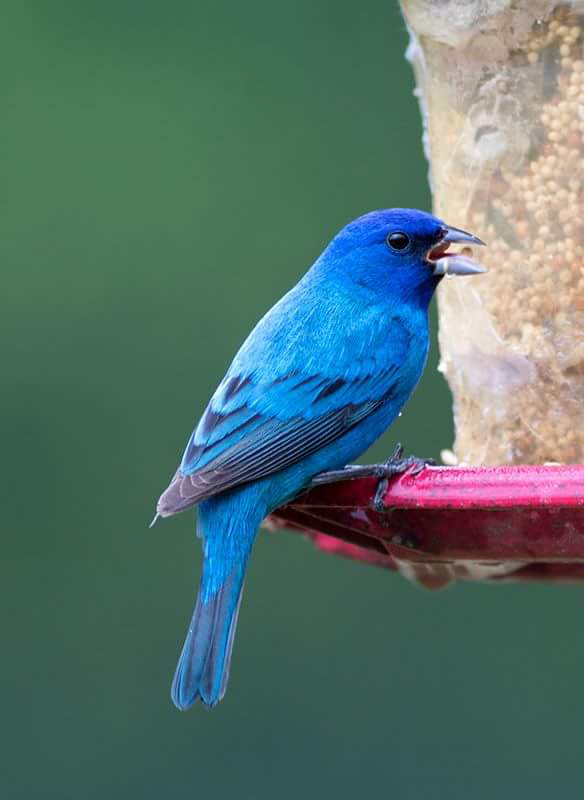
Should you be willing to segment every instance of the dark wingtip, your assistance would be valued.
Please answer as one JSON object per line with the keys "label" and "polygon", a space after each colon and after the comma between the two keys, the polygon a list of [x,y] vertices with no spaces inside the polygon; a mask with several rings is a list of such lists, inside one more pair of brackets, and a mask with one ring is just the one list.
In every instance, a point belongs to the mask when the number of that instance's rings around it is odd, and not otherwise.
{"label": "dark wingtip", "polygon": [[160,497],[157,504],[157,516],[162,517],[167,517],[184,510],[194,505],[204,497],[204,492],[201,492],[200,488],[193,483],[192,476],[184,475],[178,470],[167,488]]}

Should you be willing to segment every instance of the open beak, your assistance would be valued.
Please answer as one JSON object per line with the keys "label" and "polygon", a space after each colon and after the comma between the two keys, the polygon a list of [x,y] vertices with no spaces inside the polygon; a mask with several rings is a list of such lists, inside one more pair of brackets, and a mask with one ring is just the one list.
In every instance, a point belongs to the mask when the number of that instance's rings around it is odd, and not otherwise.
{"label": "open beak", "polygon": [[484,242],[474,235],[453,227],[445,226],[443,230],[443,234],[437,244],[427,253],[427,259],[433,267],[433,275],[437,276],[450,275],[471,275],[485,273],[487,269],[464,253],[449,253],[448,249],[451,244],[459,244],[469,246],[485,246]]}

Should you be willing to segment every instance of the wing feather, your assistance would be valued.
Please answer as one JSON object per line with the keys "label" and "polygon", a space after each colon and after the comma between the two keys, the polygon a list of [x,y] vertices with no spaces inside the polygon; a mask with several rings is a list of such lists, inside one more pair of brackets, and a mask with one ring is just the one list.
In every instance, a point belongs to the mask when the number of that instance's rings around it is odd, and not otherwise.
{"label": "wing feather", "polygon": [[202,417],[188,444],[180,467],[158,503],[158,514],[168,516],[222,491],[285,469],[331,443],[378,408],[393,396],[397,369],[391,366],[385,370],[348,379],[334,378],[316,374],[307,376],[299,371],[275,378],[270,382],[255,383],[250,377],[228,375],[219,387]]}

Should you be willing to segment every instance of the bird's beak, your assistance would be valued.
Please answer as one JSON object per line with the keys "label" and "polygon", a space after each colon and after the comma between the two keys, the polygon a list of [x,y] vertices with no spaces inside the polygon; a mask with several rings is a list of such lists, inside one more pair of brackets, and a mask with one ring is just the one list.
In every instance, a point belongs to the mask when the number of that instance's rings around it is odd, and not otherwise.
{"label": "bird's beak", "polygon": [[453,227],[445,226],[443,230],[443,234],[436,245],[428,252],[427,259],[433,267],[433,275],[437,276],[450,275],[471,275],[485,273],[487,269],[467,255],[456,253],[448,253],[448,247],[452,244],[462,244],[468,246],[485,246],[484,242],[474,235]]}

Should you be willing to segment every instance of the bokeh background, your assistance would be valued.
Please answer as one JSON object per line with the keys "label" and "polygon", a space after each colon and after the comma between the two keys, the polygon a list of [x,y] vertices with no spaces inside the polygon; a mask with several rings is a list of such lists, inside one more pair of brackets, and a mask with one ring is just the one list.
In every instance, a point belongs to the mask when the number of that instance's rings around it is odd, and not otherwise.
{"label": "bokeh background", "polygon": [[[236,348],[256,320],[302,273],[341,224],[369,209],[396,205],[430,208],[420,123],[409,67],[402,56],[408,39],[395,0],[299,0],[274,4],[262,0],[119,0],[4,3],[0,43],[3,94],[0,241],[2,260],[2,543],[0,789],[1,798],[250,798],[339,797],[464,798],[576,796],[582,785],[583,589],[464,585],[431,595],[413,587],[396,575],[317,553],[298,534],[263,534],[256,545],[244,598],[228,696],[213,712],[178,713],[169,701],[169,685],[192,608],[201,560],[191,512],[147,529],[157,496],[173,471],[188,435]],[[407,412],[369,457],[383,458],[399,438],[410,452],[435,456],[452,441],[449,391],[439,374],[435,348],[426,374]]]}

